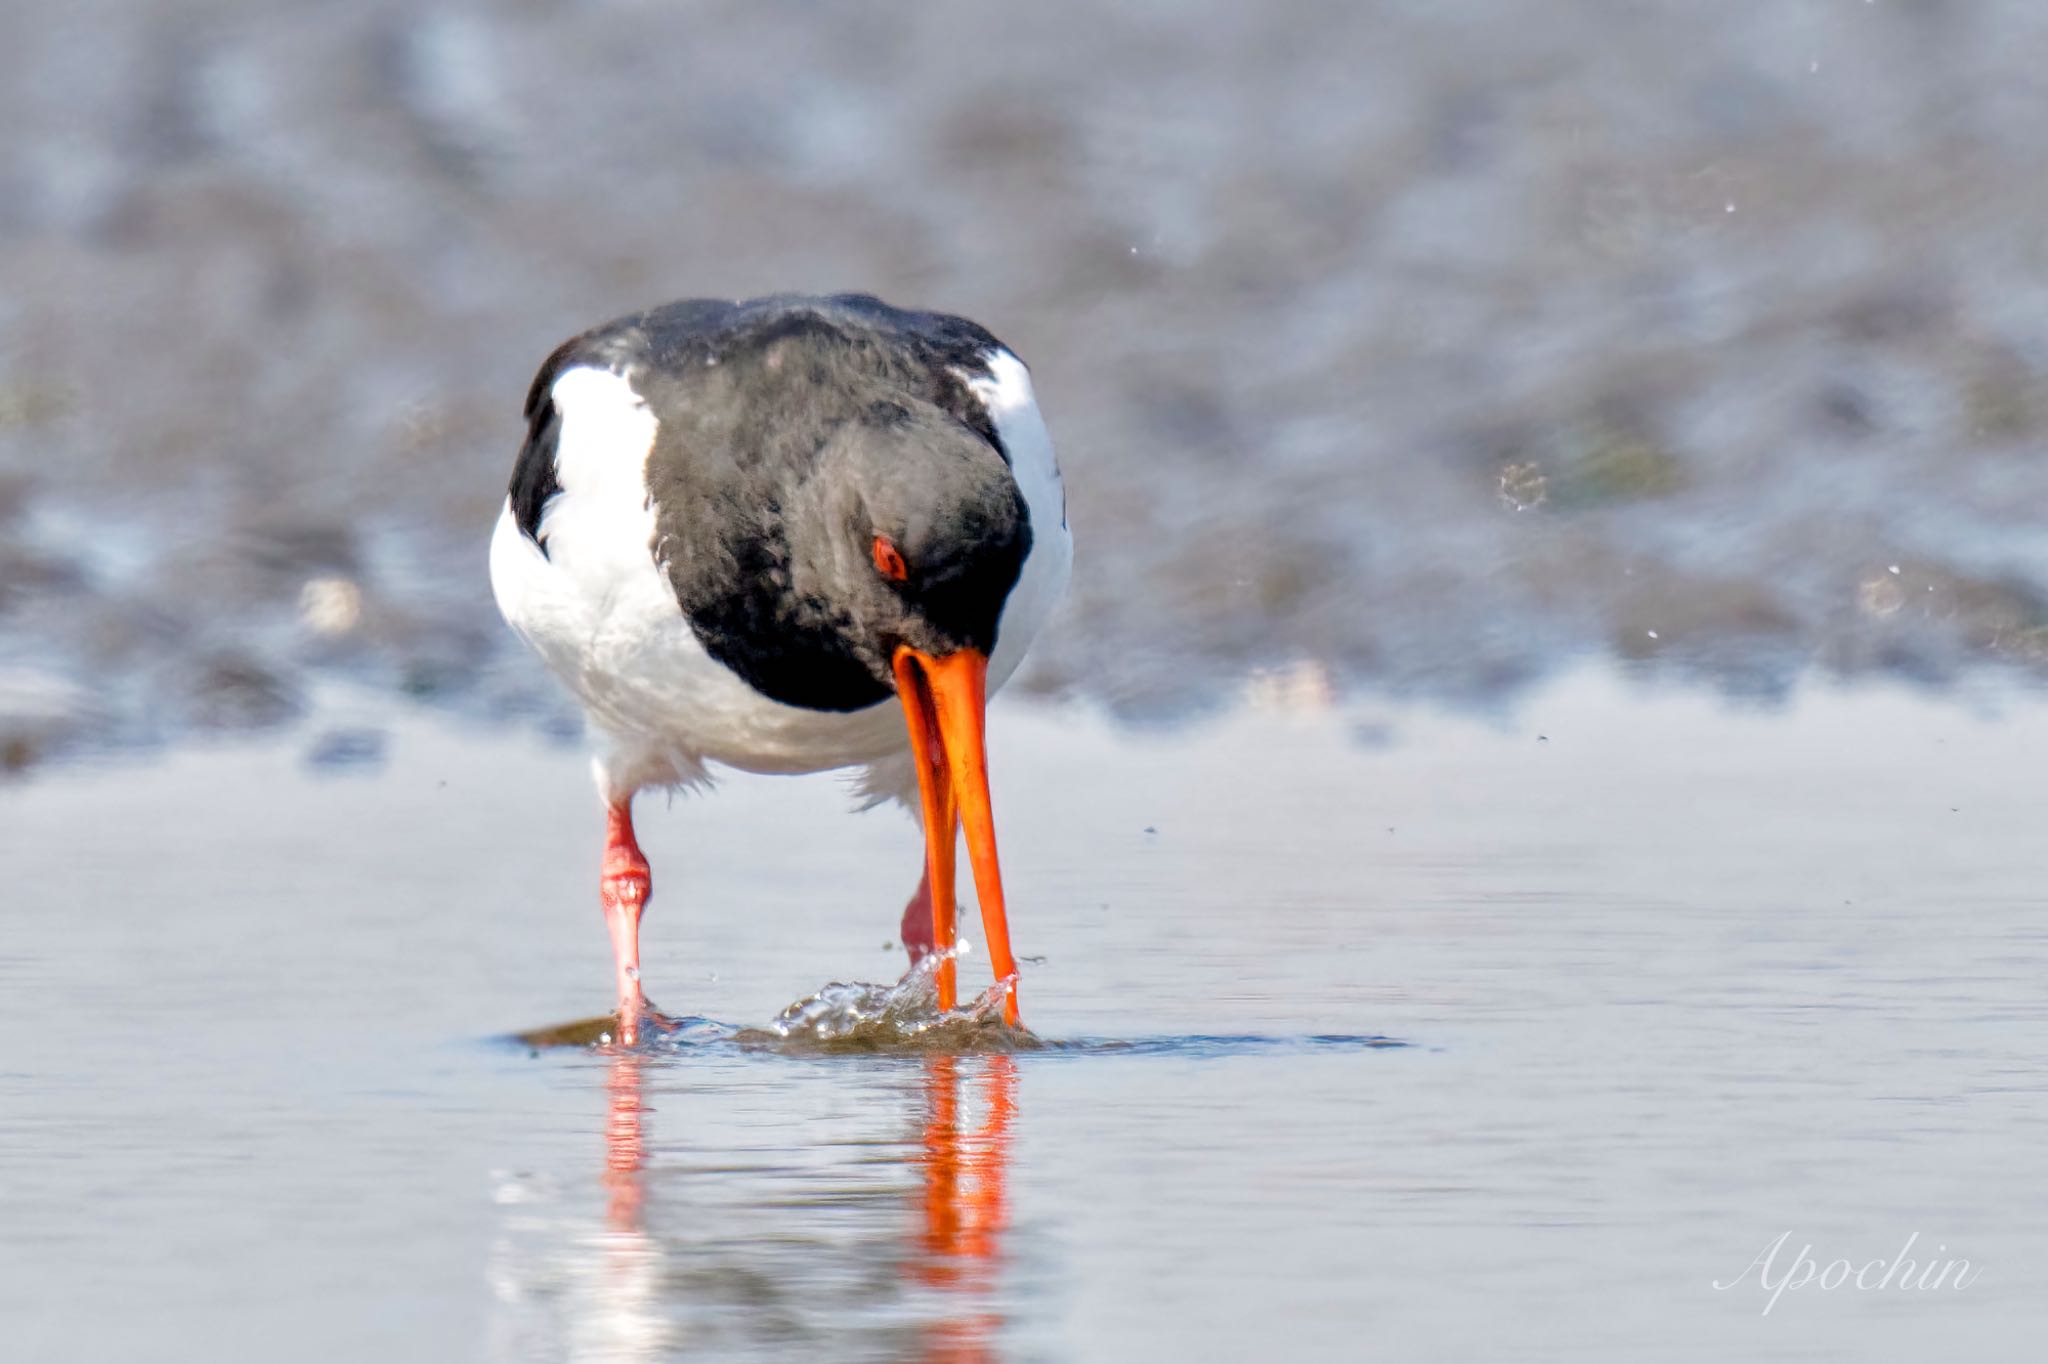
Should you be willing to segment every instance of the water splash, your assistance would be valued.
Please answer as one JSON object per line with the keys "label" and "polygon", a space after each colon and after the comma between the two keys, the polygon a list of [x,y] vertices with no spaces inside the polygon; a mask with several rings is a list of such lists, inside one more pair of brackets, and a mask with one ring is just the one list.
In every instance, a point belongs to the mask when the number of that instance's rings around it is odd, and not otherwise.
{"label": "water splash", "polygon": [[946,1011],[938,1005],[937,972],[946,954],[931,954],[893,985],[835,982],[784,1009],[765,1029],[741,1029],[732,1040],[743,1046],[795,1053],[892,1052],[975,1054],[1004,1053],[1042,1049],[1046,1044],[1027,1029],[1002,1022],[1003,982],[998,982],[962,1007]]}
{"label": "water splash", "polygon": [[[741,1029],[699,1016],[672,1017],[655,1013],[641,1020],[641,1050],[674,1050],[730,1042]],[[614,1013],[525,1031],[512,1035],[510,1040],[536,1051],[565,1048],[612,1048],[618,1033],[618,1015]]]}
{"label": "water splash", "polygon": [[[637,1050],[651,1054],[678,1053],[720,1044],[795,1055],[858,1053],[937,1054],[1001,1054],[1045,1049],[1049,1045],[1027,1029],[1002,1022],[1002,986],[1000,981],[959,1009],[943,1010],[937,1004],[937,971],[944,955],[934,953],[894,984],[834,982],[787,1007],[764,1027],[740,1027],[697,1016],[673,1017],[653,1012],[642,1020]],[[520,1033],[512,1039],[535,1050],[567,1047],[611,1048],[619,1033],[616,1013]]]}
{"label": "water splash", "polygon": [[[655,1013],[642,1020],[638,1053],[675,1055],[729,1046],[752,1052],[799,1056],[879,1054],[916,1055],[977,1055],[1012,1054],[1216,1057],[1281,1052],[1403,1049],[1412,1043],[1379,1034],[1250,1035],[1198,1034],[1121,1039],[1094,1037],[1053,1040],[1002,1022],[1003,982],[997,982],[962,1007],[945,1011],[938,1006],[937,973],[944,956],[935,953],[893,984],[833,982],[787,1007],[764,1027],[742,1027],[696,1016],[673,1017]],[[616,1014],[516,1034],[514,1040],[534,1050],[570,1047],[611,1050],[618,1033]]]}

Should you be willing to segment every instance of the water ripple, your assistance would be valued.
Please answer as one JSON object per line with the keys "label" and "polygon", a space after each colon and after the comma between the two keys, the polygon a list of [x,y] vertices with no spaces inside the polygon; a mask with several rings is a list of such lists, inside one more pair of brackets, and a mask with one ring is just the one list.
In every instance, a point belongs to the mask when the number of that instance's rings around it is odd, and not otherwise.
{"label": "water ripple", "polygon": [[[657,1014],[643,1025],[644,1036],[635,1049],[650,1056],[693,1054],[715,1049],[797,1056],[860,1055],[972,1055],[1017,1054],[1210,1057],[1340,1050],[1401,1049],[1411,1043],[1377,1034],[1260,1035],[1256,1034],[1189,1034],[1124,1039],[1097,1037],[1050,1039],[1001,1020],[1001,986],[995,985],[962,1007],[944,1011],[937,1006],[934,957],[891,984],[833,982],[787,1007],[765,1027],[738,1026],[696,1016],[672,1017]],[[509,1040],[538,1050],[575,1047],[615,1051],[616,1014],[518,1033]]]}

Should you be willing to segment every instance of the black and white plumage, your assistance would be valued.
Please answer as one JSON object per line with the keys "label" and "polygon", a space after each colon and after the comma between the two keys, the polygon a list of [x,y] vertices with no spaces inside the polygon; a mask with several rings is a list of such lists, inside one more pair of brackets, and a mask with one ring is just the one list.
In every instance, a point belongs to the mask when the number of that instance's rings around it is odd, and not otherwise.
{"label": "black and white plumage", "polygon": [[876,495],[861,473],[887,478],[904,442],[957,447],[963,464],[976,455],[1006,471],[1020,501],[1023,551],[991,632],[989,691],[1007,681],[1064,590],[1072,557],[1061,478],[1025,365],[984,329],[957,317],[896,309],[864,295],[680,302],[608,323],[564,343],[540,370],[527,401],[529,431],[491,547],[492,582],[502,614],[584,703],[598,737],[597,779],[608,798],[653,785],[704,783],[709,762],[767,774],[868,766],[870,792],[910,800],[916,791],[885,658],[836,618],[825,594],[834,580],[861,581],[868,565],[806,558],[806,531]]}
{"label": "black and white plumage", "polygon": [[[959,317],[894,308],[868,295],[678,302],[610,322],[566,341],[543,364],[526,401],[528,432],[490,548],[491,581],[502,614],[584,704],[595,735],[597,783],[614,814],[613,861],[646,869],[631,838],[630,799],[640,788],[707,783],[714,764],[769,774],[863,767],[867,795],[916,805],[921,777],[911,739],[940,733],[929,693],[917,683],[927,723],[906,725],[900,661],[974,657],[990,695],[1010,677],[1064,590],[1072,557],[1061,479],[1025,364],[984,329]],[[628,946],[620,946],[622,1015],[627,1002]],[[933,870],[951,879],[951,836]],[[932,757],[939,796],[949,798],[942,759]],[[950,883],[940,936],[950,944]]]}

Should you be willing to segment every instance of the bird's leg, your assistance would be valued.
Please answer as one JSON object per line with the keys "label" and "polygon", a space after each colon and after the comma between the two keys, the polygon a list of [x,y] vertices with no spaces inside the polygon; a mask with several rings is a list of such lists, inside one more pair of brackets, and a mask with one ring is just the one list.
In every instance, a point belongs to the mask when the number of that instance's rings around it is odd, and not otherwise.
{"label": "bird's leg", "polygon": [[616,965],[620,1043],[634,1046],[648,1006],[640,983],[638,940],[639,922],[651,893],[651,870],[635,839],[630,808],[630,795],[608,806],[606,846],[601,877],[601,903],[613,945]]}
{"label": "bird's leg", "polygon": [[900,927],[900,939],[907,952],[911,968],[916,968],[933,950],[935,938],[932,910],[929,865],[921,874],[917,889],[906,905]]}
{"label": "bird's leg", "polygon": [[[936,846],[928,837],[925,870],[904,912],[900,933],[913,970],[934,950],[946,953],[937,970],[937,993],[939,1007],[950,1010],[956,1003],[956,967],[951,955],[957,940],[955,886],[955,851],[950,838],[944,846]],[[949,789],[926,794],[935,806],[934,817],[957,831],[957,819]],[[933,895],[934,884],[944,887],[944,894]]]}

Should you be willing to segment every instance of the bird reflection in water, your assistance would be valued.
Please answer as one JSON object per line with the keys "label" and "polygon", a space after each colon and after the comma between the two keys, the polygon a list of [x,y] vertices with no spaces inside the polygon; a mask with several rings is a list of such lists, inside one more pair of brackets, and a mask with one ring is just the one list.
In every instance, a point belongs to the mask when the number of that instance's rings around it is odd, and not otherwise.
{"label": "bird reflection in water", "polygon": [[[916,1209],[900,1258],[902,1287],[919,1306],[938,1309],[918,1326],[914,1355],[935,1364],[963,1364],[996,1358],[995,1337],[1004,1320],[994,1305],[1003,1267],[1002,1238],[1008,1219],[1007,1180],[1010,1136],[1017,1105],[1017,1065],[1010,1056],[965,1057],[944,1055],[924,1057],[921,1089],[924,1119],[920,1138],[904,1158],[920,1175]],[[602,1183],[606,1199],[598,1309],[571,1328],[573,1357],[636,1360],[661,1358],[681,1343],[676,1334],[678,1304],[661,1301],[676,1285],[663,1264],[670,1257],[660,1240],[645,1229],[651,1110],[645,1098],[647,1057],[624,1049],[608,1059]]]}
{"label": "bird reflection in water", "polygon": [[644,1105],[641,1055],[623,1050],[612,1058],[606,1086],[608,1104],[605,1131],[605,1170],[602,1180],[607,1196],[606,1227],[611,1232],[624,1235],[641,1235],[644,1208],[646,1145],[643,1129]]}
{"label": "bird reflection in water", "polygon": [[[1002,1320],[989,1304],[1001,1269],[1001,1237],[1007,1222],[1006,1182],[1010,1129],[1015,1110],[1016,1061],[1004,1054],[974,1060],[942,1055],[926,1059],[925,1088],[927,1115],[920,1161],[923,1177],[923,1226],[915,1254],[907,1261],[907,1273],[916,1283],[961,1297],[967,1310],[941,1317],[926,1327],[924,1357],[937,1364],[993,1359],[992,1339]],[[963,1068],[982,1066],[980,1125],[964,1129],[961,1120]]]}
{"label": "bird reflection in water", "polygon": [[661,1244],[644,1229],[646,1145],[642,1055],[622,1050],[611,1058],[606,1081],[605,1166],[601,1181],[606,1194],[605,1230],[600,1239],[597,1309],[575,1324],[570,1358],[636,1361],[659,1359],[673,1340],[661,1296],[664,1260]]}

